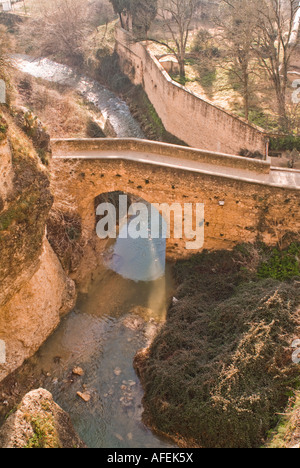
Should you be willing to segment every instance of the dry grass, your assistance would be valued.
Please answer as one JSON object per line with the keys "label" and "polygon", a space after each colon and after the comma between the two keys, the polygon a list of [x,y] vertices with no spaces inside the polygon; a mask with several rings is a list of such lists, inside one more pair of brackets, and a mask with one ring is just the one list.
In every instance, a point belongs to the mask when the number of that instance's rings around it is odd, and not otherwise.
{"label": "dry grass", "polygon": [[88,137],[89,122],[94,121],[99,127],[99,132],[103,123],[101,113],[95,109],[91,109],[76,92],[64,87],[44,82],[18,72],[15,79],[19,94],[16,101],[18,104],[29,108],[36,114],[46,127],[48,132],[52,138],[77,137]]}

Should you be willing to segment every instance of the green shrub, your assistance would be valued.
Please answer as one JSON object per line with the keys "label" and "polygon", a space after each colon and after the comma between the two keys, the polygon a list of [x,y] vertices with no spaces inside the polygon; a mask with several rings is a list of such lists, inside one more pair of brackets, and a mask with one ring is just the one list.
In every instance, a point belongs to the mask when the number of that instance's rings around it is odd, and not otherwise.
{"label": "green shrub", "polygon": [[7,129],[8,131],[8,126],[4,118],[0,115],[0,141],[6,139]]}
{"label": "green shrub", "polygon": [[258,271],[258,276],[262,278],[272,278],[277,279],[283,281],[300,275],[299,261],[300,251],[300,244],[293,243],[288,250],[284,251],[279,251],[278,249],[274,249],[269,260],[261,264]]}
{"label": "green shrub", "polygon": [[45,413],[45,415],[37,415],[28,420],[31,425],[34,433],[33,438],[30,438],[25,448],[34,449],[54,449],[61,448],[61,446],[56,428],[55,427],[55,423],[53,415],[50,413]]}
{"label": "green shrub", "polygon": [[132,87],[131,83],[129,79],[121,70],[117,53],[114,53],[105,57],[101,60],[100,75],[103,80],[108,83],[113,90],[118,93],[122,92],[126,92]]}
{"label": "green shrub", "polygon": [[286,135],[288,136],[278,137],[272,137],[270,140],[270,150],[273,151],[291,151],[294,149],[300,151],[300,136]]}

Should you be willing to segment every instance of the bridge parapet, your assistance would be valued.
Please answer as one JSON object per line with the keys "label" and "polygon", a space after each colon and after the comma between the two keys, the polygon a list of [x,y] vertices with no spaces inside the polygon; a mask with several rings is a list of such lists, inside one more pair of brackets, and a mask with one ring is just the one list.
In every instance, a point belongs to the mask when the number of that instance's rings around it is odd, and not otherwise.
{"label": "bridge parapet", "polygon": [[195,161],[201,163],[249,171],[261,174],[269,174],[271,165],[269,161],[265,161],[247,158],[244,157],[209,151],[159,142],[130,138],[124,139],[107,139],[53,139],[52,144],[53,154],[59,156],[65,152],[92,151],[101,151],[99,152],[111,151],[122,152],[127,151],[147,154],[147,153],[170,157],[178,159],[182,161]]}

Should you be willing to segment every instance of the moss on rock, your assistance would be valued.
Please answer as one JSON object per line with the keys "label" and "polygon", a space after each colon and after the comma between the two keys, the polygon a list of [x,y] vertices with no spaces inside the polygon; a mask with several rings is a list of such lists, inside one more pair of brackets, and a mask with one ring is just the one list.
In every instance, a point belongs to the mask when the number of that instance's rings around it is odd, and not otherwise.
{"label": "moss on rock", "polygon": [[36,448],[40,449],[75,448],[86,448],[85,444],[80,440],[73,427],[69,417],[53,400],[52,396],[47,390],[41,389],[31,391],[25,396],[16,411],[8,417],[7,421],[0,430],[0,448]]}

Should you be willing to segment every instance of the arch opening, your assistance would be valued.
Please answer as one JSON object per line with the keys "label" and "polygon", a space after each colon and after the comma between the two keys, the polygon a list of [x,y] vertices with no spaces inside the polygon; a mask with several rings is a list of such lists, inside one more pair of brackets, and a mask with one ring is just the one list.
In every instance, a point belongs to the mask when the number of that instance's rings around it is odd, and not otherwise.
{"label": "arch opening", "polygon": [[[118,191],[104,193],[95,198],[95,224],[97,233],[99,234],[99,225],[103,230],[106,225],[108,236],[112,234],[111,240],[105,256],[105,263],[107,267],[120,275],[124,278],[138,282],[142,281],[146,282],[159,280],[160,278],[164,277],[166,269],[166,239],[163,233],[167,230],[167,224],[162,215],[158,212],[154,206],[142,198],[132,194]],[[113,228],[114,232],[108,232]]]}

